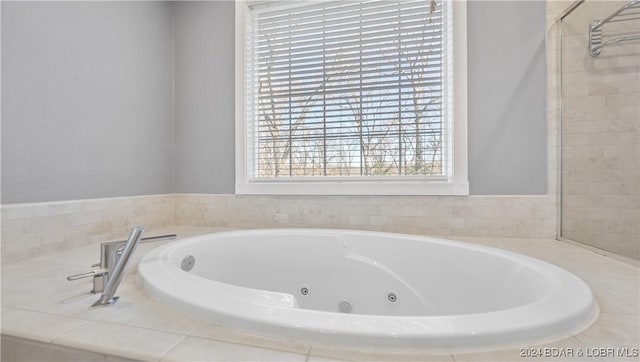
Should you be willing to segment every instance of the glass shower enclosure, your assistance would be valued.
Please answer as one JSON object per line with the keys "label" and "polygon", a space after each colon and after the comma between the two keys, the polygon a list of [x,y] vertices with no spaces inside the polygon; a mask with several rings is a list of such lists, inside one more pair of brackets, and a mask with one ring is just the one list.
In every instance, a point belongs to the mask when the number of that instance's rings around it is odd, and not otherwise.
{"label": "glass shower enclosure", "polygon": [[560,52],[559,56],[560,108],[559,126],[560,140],[560,219],[559,236],[638,261],[640,257],[640,22],[640,1],[606,1],[585,0],[574,2],[560,18]]}

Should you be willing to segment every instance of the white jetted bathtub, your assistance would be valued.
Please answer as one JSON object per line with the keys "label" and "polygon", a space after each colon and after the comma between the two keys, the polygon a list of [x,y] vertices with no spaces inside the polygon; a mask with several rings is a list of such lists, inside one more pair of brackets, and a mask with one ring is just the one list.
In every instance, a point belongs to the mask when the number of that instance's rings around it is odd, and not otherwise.
{"label": "white jetted bathtub", "polygon": [[439,352],[488,349],[518,346],[523,347],[571,335],[588,326],[597,317],[598,309],[590,289],[584,282],[569,272],[548,263],[518,254],[468,243],[399,234],[341,230],[295,229],[272,229],[217,233],[185,239],[158,248],[145,255],[139,266],[138,283],[152,298],[202,318],[228,326],[264,334],[277,335],[324,345],[335,345],[354,348],[403,350],[424,349]]}

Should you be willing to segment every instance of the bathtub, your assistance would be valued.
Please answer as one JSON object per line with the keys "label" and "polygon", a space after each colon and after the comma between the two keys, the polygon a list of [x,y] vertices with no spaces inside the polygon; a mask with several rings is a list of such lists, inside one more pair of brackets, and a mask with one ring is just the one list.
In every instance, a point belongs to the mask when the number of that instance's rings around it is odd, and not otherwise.
{"label": "bathtub", "polygon": [[137,282],[151,298],[215,323],[260,334],[276,335],[315,344],[369,350],[428,350],[434,352],[468,351],[528,346],[569,336],[588,326],[597,317],[598,309],[590,289],[581,279],[563,269],[542,261],[507,251],[462,242],[390,233],[341,230],[297,229],[268,229],[217,233],[185,239],[152,250],[140,261]]}

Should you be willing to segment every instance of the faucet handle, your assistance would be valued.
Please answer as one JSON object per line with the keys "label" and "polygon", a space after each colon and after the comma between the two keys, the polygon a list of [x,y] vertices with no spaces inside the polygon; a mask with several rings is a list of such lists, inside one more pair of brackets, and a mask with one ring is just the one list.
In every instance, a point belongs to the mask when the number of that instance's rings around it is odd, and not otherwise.
{"label": "faucet handle", "polygon": [[91,277],[107,272],[107,271],[108,270],[100,268],[102,269],[95,269],[88,272],[78,274],[69,276],[66,278],[68,281],[72,281],[81,279]]}
{"label": "faucet handle", "polygon": [[[121,240],[119,241],[110,241],[101,243],[101,261],[99,264],[95,264],[91,267],[101,267],[109,269],[114,268],[118,260],[122,254],[128,240]],[[145,243],[150,242],[172,240],[177,238],[177,234],[168,234],[164,235],[142,238],[140,239],[139,243]]]}
{"label": "faucet handle", "polygon": [[[166,234],[168,235],[164,235],[149,237],[141,238],[139,242],[138,241],[139,244],[143,243],[147,243],[151,242],[160,241],[172,240],[177,238],[177,234]],[[123,240],[124,241],[119,241],[114,243],[119,243],[119,246],[116,250],[116,252],[119,256],[123,251],[127,241]],[[111,242],[108,242],[104,244],[107,244]]]}

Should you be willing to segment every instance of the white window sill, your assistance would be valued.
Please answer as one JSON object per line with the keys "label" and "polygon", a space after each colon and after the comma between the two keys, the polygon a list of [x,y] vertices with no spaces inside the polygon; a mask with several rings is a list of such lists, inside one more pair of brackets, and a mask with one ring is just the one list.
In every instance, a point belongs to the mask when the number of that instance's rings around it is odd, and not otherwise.
{"label": "white window sill", "polygon": [[258,181],[236,184],[236,194],[306,195],[398,195],[402,196],[415,195],[469,195],[469,182],[453,182],[425,180],[369,181],[355,181],[351,180],[339,181],[273,181]]}

